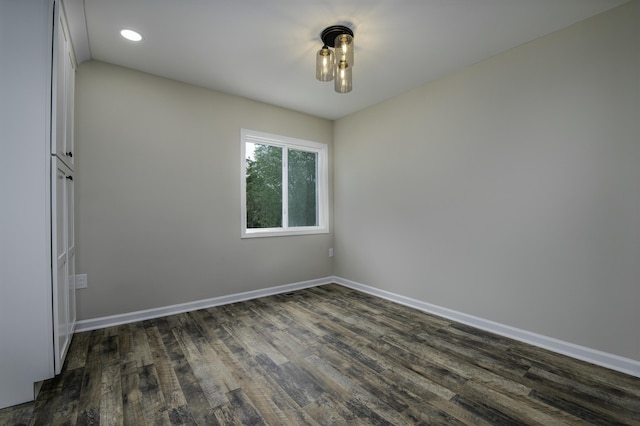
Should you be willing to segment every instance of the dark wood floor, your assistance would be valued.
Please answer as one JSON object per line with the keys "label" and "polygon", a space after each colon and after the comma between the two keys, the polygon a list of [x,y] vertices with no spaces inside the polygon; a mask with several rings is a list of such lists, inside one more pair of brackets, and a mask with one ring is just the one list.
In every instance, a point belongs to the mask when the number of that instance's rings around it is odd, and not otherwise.
{"label": "dark wood floor", "polygon": [[75,334],[62,374],[45,383],[36,402],[0,411],[0,424],[67,425],[226,424],[315,425],[344,424],[383,425],[447,424],[492,425],[555,424],[640,425],[640,379],[621,374],[488,333],[336,285],[320,287],[126,325]]}

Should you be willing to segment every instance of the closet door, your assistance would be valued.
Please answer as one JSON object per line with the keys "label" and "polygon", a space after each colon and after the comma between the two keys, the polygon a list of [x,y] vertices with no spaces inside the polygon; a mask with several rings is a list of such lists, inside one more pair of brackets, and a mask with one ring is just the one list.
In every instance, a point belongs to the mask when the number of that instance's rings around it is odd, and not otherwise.
{"label": "closet door", "polygon": [[51,153],[57,156],[61,159],[65,157],[65,137],[66,127],[65,123],[66,115],[66,78],[65,74],[67,35],[62,24],[62,16],[60,12],[61,8],[59,2],[56,2],[55,10],[54,45],[53,67],[54,73],[53,86],[52,90],[53,94],[52,122],[53,128],[51,144]]}
{"label": "closet door", "polygon": [[65,77],[65,117],[64,154],[65,163],[73,170],[74,166],[74,108],[75,104],[74,100],[75,94],[75,63],[73,59],[73,54],[71,42],[67,39],[65,47],[65,65],[64,69]]}
{"label": "closet door", "polygon": [[67,318],[67,329],[70,341],[75,330],[76,320],[75,263],[74,208],[75,181],[73,172],[69,172],[65,177],[66,189],[65,193],[66,199],[66,212],[65,225],[67,229],[66,236],[67,270],[67,291],[68,295]]}
{"label": "closet door", "polygon": [[53,92],[55,108],[52,112],[52,122],[54,128],[52,142],[52,154],[57,156],[68,166],[73,170],[74,162],[73,154],[74,150],[74,140],[73,136],[74,114],[75,63],[73,57],[73,51],[68,29],[62,7],[59,3],[55,7],[56,12],[54,42],[55,53],[54,58],[54,65],[55,75]]}
{"label": "closet door", "polygon": [[55,268],[53,275],[53,323],[54,345],[54,362],[55,374],[60,373],[71,339],[75,325],[75,291],[74,278],[75,248],[73,244],[73,173],[59,159],[52,157],[52,238],[53,264]]}
{"label": "closet door", "polygon": [[54,5],[54,44],[52,89],[53,103],[51,122],[52,126],[52,140],[51,144],[52,166],[51,200],[52,204],[52,274],[53,314],[54,367],[55,375],[60,372],[75,329],[76,318],[75,269],[74,206],[73,156],[74,144],[74,106],[75,64],[72,45],[61,1],[56,1]]}

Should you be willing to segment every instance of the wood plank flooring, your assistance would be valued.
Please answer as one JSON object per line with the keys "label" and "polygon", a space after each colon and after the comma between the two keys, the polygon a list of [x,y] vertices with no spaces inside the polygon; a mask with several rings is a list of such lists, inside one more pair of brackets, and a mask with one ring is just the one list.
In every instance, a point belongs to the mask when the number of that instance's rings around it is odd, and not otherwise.
{"label": "wood plank flooring", "polygon": [[315,288],[131,324],[75,334],[62,374],[45,383],[36,402],[0,411],[0,424],[63,425],[338,425],[529,425],[591,424],[602,425],[640,425],[640,379],[597,367],[333,284]]}

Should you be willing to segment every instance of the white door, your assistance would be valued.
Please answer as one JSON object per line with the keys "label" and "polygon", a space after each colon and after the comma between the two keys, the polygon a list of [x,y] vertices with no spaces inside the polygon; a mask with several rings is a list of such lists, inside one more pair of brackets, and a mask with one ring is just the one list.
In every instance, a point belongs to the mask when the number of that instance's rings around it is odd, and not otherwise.
{"label": "white door", "polygon": [[52,260],[55,267],[53,274],[53,316],[54,362],[55,374],[59,374],[71,340],[75,325],[75,292],[74,277],[75,249],[73,241],[73,176],[69,168],[57,158],[53,157],[52,172]]}
{"label": "white door", "polygon": [[76,320],[76,304],[75,281],[75,252],[74,219],[74,191],[75,185],[74,176],[71,172],[65,176],[66,188],[66,226],[67,230],[66,234],[67,270],[67,291],[68,295],[67,318],[67,328],[70,340],[75,330]]}
{"label": "white door", "polygon": [[52,154],[56,155],[67,165],[73,169],[73,153],[74,149],[73,130],[75,74],[75,63],[73,59],[73,51],[65,18],[58,1],[56,8],[56,27],[54,37],[54,47],[55,51],[54,62],[55,77],[53,90],[55,106],[52,119],[54,129],[52,141]]}
{"label": "white door", "polygon": [[65,65],[64,69],[65,75],[65,105],[66,109],[65,116],[65,125],[64,154],[65,162],[73,171],[74,163],[74,133],[75,79],[75,69],[71,44],[67,39],[65,51]]}

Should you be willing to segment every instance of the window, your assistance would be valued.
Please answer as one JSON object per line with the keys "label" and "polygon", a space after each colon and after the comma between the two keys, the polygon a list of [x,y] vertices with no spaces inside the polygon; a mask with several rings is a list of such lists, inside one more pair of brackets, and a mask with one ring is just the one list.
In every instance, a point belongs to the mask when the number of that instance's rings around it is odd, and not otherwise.
{"label": "window", "polygon": [[327,145],[313,142],[242,129],[241,134],[241,144],[242,176],[241,182],[242,238],[323,233],[328,233],[328,176]]}

